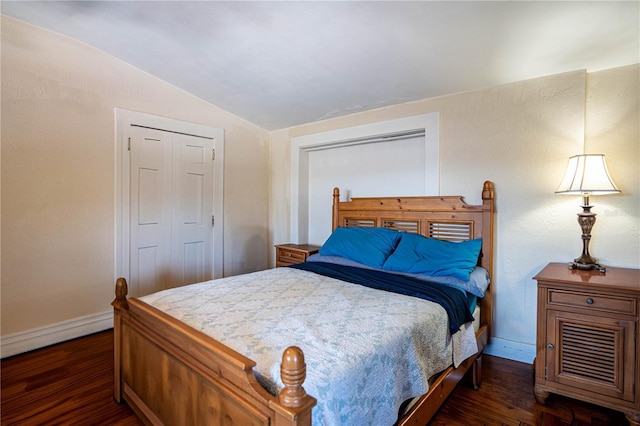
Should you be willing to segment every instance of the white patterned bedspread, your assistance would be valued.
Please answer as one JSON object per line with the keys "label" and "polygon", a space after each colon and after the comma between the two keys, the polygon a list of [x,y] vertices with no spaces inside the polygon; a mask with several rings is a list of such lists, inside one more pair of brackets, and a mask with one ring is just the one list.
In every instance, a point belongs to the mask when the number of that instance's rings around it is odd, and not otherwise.
{"label": "white patterned bedspread", "polygon": [[454,360],[456,365],[477,351],[475,335],[471,322],[451,337],[448,332],[448,320],[444,309],[432,302],[348,283],[309,272],[283,267],[176,288],[145,296],[142,300],[212,337],[255,361],[257,380],[275,396],[282,385],[280,378],[280,365],[283,349],[294,344],[303,350],[307,367],[306,391],[319,400],[312,417],[313,425],[391,425],[396,421],[399,406],[405,400],[425,393],[428,389],[428,378],[450,366]]}

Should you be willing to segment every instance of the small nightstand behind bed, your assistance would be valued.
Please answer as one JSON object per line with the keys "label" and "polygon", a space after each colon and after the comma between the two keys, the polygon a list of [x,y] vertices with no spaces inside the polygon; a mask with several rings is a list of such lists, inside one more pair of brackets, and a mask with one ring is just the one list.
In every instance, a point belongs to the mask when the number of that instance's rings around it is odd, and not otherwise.
{"label": "small nightstand behind bed", "polygon": [[590,270],[568,269],[566,264],[550,263],[535,278],[538,282],[538,318],[535,384],[534,392],[538,402],[544,404],[552,392],[624,412],[631,425],[640,426],[640,369],[639,363],[640,339],[638,332],[640,301],[640,270],[608,267],[606,273]]}
{"label": "small nightstand behind bed", "polygon": [[305,262],[309,256],[318,252],[320,248],[319,246],[304,244],[283,244],[275,246],[276,250],[276,267],[286,266]]}

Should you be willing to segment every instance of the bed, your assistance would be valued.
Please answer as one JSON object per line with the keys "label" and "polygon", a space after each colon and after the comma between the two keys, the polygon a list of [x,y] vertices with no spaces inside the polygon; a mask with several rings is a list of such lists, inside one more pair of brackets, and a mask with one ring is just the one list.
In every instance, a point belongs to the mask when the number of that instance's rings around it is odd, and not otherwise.
{"label": "bed", "polygon": [[[459,196],[359,198],[340,202],[337,188],[333,195],[333,233],[323,248],[328,248],[319,260],[294,267],[280,268],[188,286],[140,298],[127,298],[127,284],[124,278],[117,279],[114,306],[114,357],[115,367],[114,396],[117,402],[126,402],[146,424],[176,424],[300,425],[345,423],[322,415],[337,410],[335,405],[328,408],[323,406],[331,391],[324,390],[343,382],[359,383],[366,387],[372,381],[361,379],[352,366],[344,367],[331,351],[347,353],[346,359],[378,378],[376,363],[362,362],[361,353],[367,351],[367,342],[378,341],[367,333],[353,331],[336,340],[343,346],[326,346],[328,354],[322,354],[323,345],[308,343],[311,338],[327,343],[321,327],[333,327],[327,306],[342,307],[334,310],[356,315],[351,306],[371,300],[375,307],[365,307],[364,316],[351,321],[366,325],[366,310],[379,309],[414,309],[403,316],[414,318],[428,304],[443,312],[449,333],[442,351],[448,359],[446,364],[435,363],[423,379],[424,388],[393,376],[380,386],[399,381],[401,395],[418,394],[404,402],[388,424],[426,424],[469,369],[473,385],[477,387],[481,379],[481,354],[489,340],[492,316],[492,256],[494,200],[494,185],[488,181],[483,184],[481,205],[469,205]],[[334,266],[326,261],[332,254],[329,247],[333,237],[344,232],[352,234],[360,231],[403,234],[385,259],[385,265],[398,252],[404,238],[434,241],[480,244],[474,271],[483,269],[489,277],[481,298],[476,299],[475,321],[453,326],[451,312],[431,301],[366,286],[356,286],[312,269],[339,269],[330,273],[344,274],[344,269],[357,271],[375,283],[381,268],[356,265]],[[245,328],[230,315],[237,310],[250,318],[246,327],[252,328],[266,320],[254,316],[255,312],[268,313],[280,304],[286,311],[274,311],[264,327],[275,331],[277,344],[261,346],[262,342],[239,343],[228,339],[244,333]],[[302,285],[302,276],[317,277],[319,281],[307,286],[311,292],[323,292],[334,299],[317,306],[289,299],[293,293],[304,293],[293,286]],[[300,318],[298,308],[306,311],[305,315],[322,309],[322,314],[313,320],[313,330],[296,335],[301,342],[282,345],[283,330],[294,329]],[[222,298],[227,286],[243,290],[234,305]],[[405,328],[424,326],[386,326],[386,320],[379,328],[413,335],[427,333],[404,332]],[[214,316],[203,317],[206,299],[216,300]],[[458,340],[468,342],[469,332],[474,345],[472,351],[456,349]],[[262,281],[264,275],[285,289],[278,293]],[[424,363],[410,350],[403,350],[410,362]],[[277,350],[277,365],[265,366],[262,360],[273,356]],[[351,411],[349,398],[338,402],[345,412]],[[317,370],[327,370],[332,379],[318,378]],[[318,364],[317,358],[328,358],[330,366]],[[239,311],[253,307],[270,306],[250,311]],[[359,415],[359,423],[371,423]],[[425,346],[414,342],[407,347]],[[396,356],[379,357],[388,360]]]}

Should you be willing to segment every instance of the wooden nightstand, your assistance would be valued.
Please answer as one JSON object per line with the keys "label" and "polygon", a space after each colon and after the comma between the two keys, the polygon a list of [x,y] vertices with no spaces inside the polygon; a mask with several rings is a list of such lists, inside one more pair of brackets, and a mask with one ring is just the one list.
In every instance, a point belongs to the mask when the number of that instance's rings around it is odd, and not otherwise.
{"label": "wooden nightstand", "polygon": [[608,267],[605,272],[568,269],[566,264],[550,263],[534,277],[538,282],[537,336],[534,393],[538,402],[544,404],[552,392],[624,412],[631,425],[640,426],[640,365],[639,311],[640,307],[640,270]]}
{"label": "wooden nightstand", "polygon": [[287,266],[293,264],[305,262],[309,256],[318,252],[320,248],[319,246],[304,244],[282,244],[275,246],[276,250],[276,267]]}

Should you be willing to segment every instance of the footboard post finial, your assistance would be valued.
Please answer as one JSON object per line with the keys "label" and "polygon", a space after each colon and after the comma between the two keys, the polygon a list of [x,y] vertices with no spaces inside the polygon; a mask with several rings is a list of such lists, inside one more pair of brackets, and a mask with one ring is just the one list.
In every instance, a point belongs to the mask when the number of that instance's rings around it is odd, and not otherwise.
{"label": "footboard post finial", "polygon": [[280,392],[279,397],[283,406],[295,408],[301,406],[306,395],[306,391],[302,385],[306,377],[306,364],[304,359],[304,355],[301,349],[295,346],[291,346],[286,349],[283,354],[281,368],[281,378],[285,388]]}
{"label": "footboard post finial", "polygon": [[116,298],[112,301],[111,305],[115,307],[121,307],[126,309],[128,306],[127,299],[126,299],[128,292],[128,286],[125,278],[119,277],[116,282],[115,293]]}
{"label": "footboard post finial", "polygon": [[285,350],[282,357],[281,372],[281,377],[284,387],[280,392],[278,397],[274,398],[270,403],[271,408],[276,412],[275,426],[294,426],[311,425],[311,410],[316,404],[316,399],[308,395],[302,385],[306,377],[306,366],[303,352],[299,347],[291,346]]}

